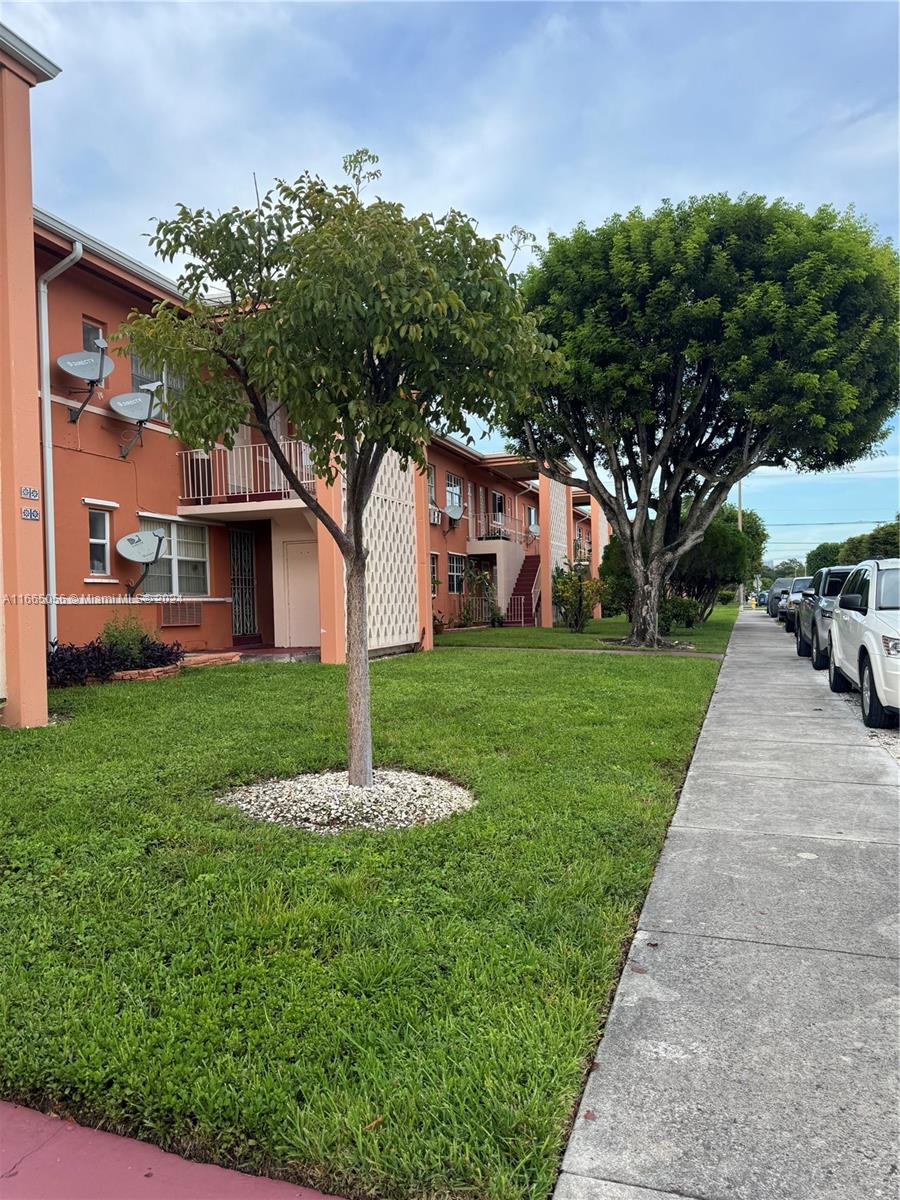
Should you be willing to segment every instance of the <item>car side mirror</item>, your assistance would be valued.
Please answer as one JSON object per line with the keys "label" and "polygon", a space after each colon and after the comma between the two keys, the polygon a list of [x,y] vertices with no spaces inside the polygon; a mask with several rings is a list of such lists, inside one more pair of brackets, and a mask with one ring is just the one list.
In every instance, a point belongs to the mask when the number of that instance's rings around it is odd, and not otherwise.
{"label": "car side mirror", "polygon": [[779,593],[781,597],[785,596],[789,594],[789,589],[781,589],[780,593]]}
{"label": "car side mirror", "polygon": [[802,590],[802,597],[814,597],[815,593],[814,589],[810,588]]}
{"label": "car side mirror", "polygon": [[862,595],[858,593],[850,593],[848,594],[842,594],[839,598],[839,607],[844,610],[850,611],[865,612],[867,611],[862,602]]}

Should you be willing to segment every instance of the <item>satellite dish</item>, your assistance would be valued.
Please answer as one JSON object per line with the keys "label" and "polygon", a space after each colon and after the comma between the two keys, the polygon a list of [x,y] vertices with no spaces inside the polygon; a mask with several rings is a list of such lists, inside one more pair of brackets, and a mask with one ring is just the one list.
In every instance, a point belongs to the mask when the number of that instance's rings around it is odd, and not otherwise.
{"label": "satellite dish", "polygon": [[90,383],[98,383],[107,378],[114,370],[115,362],[102,352],[79,351],[62,355],[57,360],[58,366],[66,373],[80,380]]}
{"label": "satellite dish", "polygon": [[125,419],[136,422],[138,427],[136,433],[120,450],[120,457],[124,459],[138,442],[142,444],[143,425],[154,416],[159,416],[162,410],[155,393],[163,386],[162,381],[146,384],[141,391],[120,394],[109,399],[110,408]]}
{"label": "satellite dish", "polygon": [[153,564],[158,558],[165,540],[165,534],[163,530],[140,531],[124,536],[116,542],[116,550],[123,557],[131,561],[144,564]]}
{"label": "satellite dish", "polygon": [[74,394],[75,390],[84,395],[84,399],[78,408],[70,410],[68,417],[69,423],[76,423],[93,396],[95,391],[112,372],[115,364],[106,354],[107,342],[102,336],[93,340],[98,352],[82,350],[62,355],[57,360],[58,366],[68,374],[86,383],[86,387],[79,389],[70,389]]}
{"label": "satellite dish", "polygon": [[535,537],[539,536],[540,532],[540,528],[539,524],[535,523],[531,523],[528,527],[528,532],[531,536]]}
{"label": "satellite dish", "polygon": [[159,401],[149,390],[125,393],[114,396],[109,399],[109,405],[112,410],[123,418],[137,422],[144,422],[154,417],[160,417],[162,409]]}
{"label": "satellite dish", "polygon": [[462,518],[464,510],[462,504],[450,504],[445,507],[443,511],[451,521],[458,521]]}

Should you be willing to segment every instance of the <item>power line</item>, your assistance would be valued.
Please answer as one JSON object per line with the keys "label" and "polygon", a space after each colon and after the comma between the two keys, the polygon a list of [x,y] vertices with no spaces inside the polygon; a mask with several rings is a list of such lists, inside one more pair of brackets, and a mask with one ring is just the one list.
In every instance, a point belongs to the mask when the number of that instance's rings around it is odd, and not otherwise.
{"label": "power line", "polygon": [[840,526],[855,524],[871,524],[888,523],[894,518],[880,518],[878,519],[870,519],[824,522],[815,521],[805,522],[783,523],[766,523],[768,528],[816,527]]}

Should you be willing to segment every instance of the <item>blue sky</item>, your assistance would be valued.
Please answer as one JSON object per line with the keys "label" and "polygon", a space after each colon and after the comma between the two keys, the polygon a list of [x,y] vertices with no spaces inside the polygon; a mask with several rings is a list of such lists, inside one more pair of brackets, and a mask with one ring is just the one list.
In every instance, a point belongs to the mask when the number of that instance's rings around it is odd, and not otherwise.
{"label": "blue sky", "polygon": [[[597,224],[612,212],[714,190],[764,192],[808,204],[854,205],[897,242],[898,9],[890,3],[728,3],[494,4],[24,3],[1,1],[0,18],[63,67],[62,75],[33,95],[34,190],[37,203],[144,261],[153,262],[142,234],[179,201],[218,207],[251,202],[253,171],[263,182],[308,168],[335,179],[344,153],[365,144],[382,156],[382,191],[417,210],[465,209],[490,233],[522,225],[544,240],[549,229],[565,233],[579,220]],[[778,558],[863,529],[897,510],[897,430],[883,457],[840,475],[802,479],[780,472],[758,472],[745,483],[744,500],[770,524],[770,553]]]}

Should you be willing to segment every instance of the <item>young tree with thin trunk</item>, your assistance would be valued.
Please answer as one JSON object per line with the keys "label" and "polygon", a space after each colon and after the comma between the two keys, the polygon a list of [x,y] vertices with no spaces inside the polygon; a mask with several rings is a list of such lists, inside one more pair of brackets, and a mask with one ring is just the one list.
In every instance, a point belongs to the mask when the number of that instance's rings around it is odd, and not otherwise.
{"label": "young tree with thin trunk", "polygon": [[[121,338],[151,371],[167,368],[183,380],[178,392],[170,395],[167,415],[176,433],[189,445],[209,449],[221,441],[230,448],[241,425],[257,431],[293,489],[338,545],[345,562],[349,779],[356,786],[372,785],[372,763],[364,515],[385,455],[395,451],[404,468],[424,469],[426,446],[434,429],[467,436],[471,415],[489,422],[518,402],[546,359],[545,345],[508,272],[499,238],[483,238],[463,214],[407,216],[400,204],[362,198],[363,186],[378,178],[374,157],[364,150],[344,160],[350,183],[332,187],[306,173],[293,185],[280,182],[250,209],[233,208],[220,214],[180,207],[174,219],[160,221],[150,243],[163,260],[187,259],[179,280],[183,304],[159,303],[150,315],[133,314]],[[285,419],[307,447],[316,478],[344,486],[344,518],[332,516],[282,447],[275,422]]]}
{"label": "young tree with thin trunk", "polygon": [[[858,216],[824,207],[815,212],[758,196],[711,195],[676,205],[665,203],[651,215],[614,216],[593,232],[580,225],[569,237],[553,237],[522,285],[529,303],[559,346],[562,369],[518,414],[507,430],[549,476],[581,486],[597,499],[620,540],[636,590],[631,638],[637,645],[657,645],[659,599],[680,558],[698,542],[735,484],[762,465],[819,471],[849,463],[869,454],[886,433],[886,422],[897,407],[897,254]],[[574,464],[575,476],[566,474],[562,464]]]}

